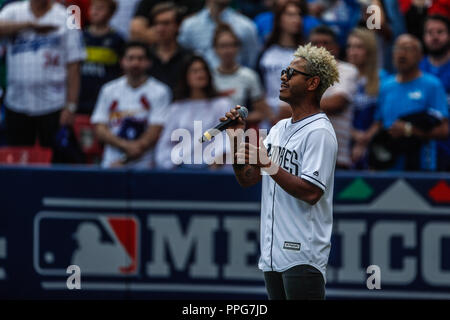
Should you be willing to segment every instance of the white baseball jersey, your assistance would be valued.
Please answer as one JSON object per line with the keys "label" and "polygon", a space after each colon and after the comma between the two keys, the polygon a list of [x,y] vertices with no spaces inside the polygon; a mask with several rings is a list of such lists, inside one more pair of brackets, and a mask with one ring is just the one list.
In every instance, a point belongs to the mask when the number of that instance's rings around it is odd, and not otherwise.
{"label": "white baseball jersey", "polygon": [[332,210],[334,175],[338,147],[334,130],[327,116],[322,112],[292,123],[292,118],[282,120],[273,127],[264,141],[265,146],[271,159],[286,171],[307,181],[322,189],[325,193],[315,205],[311,205],[290,195],[268,175],[264,175],[262,179],[261,226],[261,256],[259,262],[259,268],[264,271],[273,271],[282,272],[296,265],[309,264],[319,269],[325,278],[326,269],[331,245],[332,221]]}
{"label": "white baseball jersey", "polygon": [[31,10],[29,1],[10,3],[0,13],[0,21],[24,22],[29,21],[44,25],[56,25],[57,30],[43,35],[30,30],[21,32],[7,42],[7,79],[8,87],[5,104],[14,111],[34,116],[47,114],[61,109],[66,104],[67,70],[67,64],[73,62],[84,60],[86,55],[81,32],[75,29],[69,29],[66,24],[67,18],[66,8],[57,3],[53,4],[51,9],[42,17],[36,18]]}
{"label": "white baseball jersey", "polygon": [[[129,85],[125,76],[123,76],[104,85],[101,90],[91,119],[91,123],[96,124],[107,124],[113,134],[119,136],[124,127],[128,121],[143,122],[146,126],[155,125],[159,125],[163,126],[166,121],[167,108],[171,100],[171,91],[166,85],[151,77],[143,84],[137,88],[133,88]],[[102,163],[102,167],[109,167],[115,162],[124,160],[125,154],[119,149],[110,145],[106,145],[103,156]],[[154,156],[153,149],[151,149],[137,161],[130,163],[131,166],[150,167],[154,165]]]}

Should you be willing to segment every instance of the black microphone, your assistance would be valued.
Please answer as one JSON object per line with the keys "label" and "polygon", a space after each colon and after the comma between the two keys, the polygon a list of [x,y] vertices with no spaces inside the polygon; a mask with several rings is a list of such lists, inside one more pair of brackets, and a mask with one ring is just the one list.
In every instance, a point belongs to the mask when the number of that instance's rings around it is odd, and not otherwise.
{"label": "black microphone", "polygon": [[[207,130],[199,140],[202,143],[209,141],[220,132],[227,129],[230,125],[236,121],[237,119],[234,120],[229,118],[227,120],[218,124],[218,125],[211,129]],[[239,113],[239,117],[243,119],[246,119],[248,115],[248,109],[245,107],[241,107],[236,111]]]}

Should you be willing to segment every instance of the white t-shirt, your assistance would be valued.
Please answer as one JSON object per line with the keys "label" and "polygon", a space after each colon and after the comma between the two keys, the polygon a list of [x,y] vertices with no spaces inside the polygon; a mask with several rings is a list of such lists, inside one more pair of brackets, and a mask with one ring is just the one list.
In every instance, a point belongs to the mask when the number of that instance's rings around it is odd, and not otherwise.
{"label": "white t-shirt", "polygon": [[67,80],[67,64],[85,59],[86,55],[81,32],[75,29],[69,29],[66,24],[67,18],[66,8],[57,3],[53,4],[51,9],[42,17],[36,18],[31,10],[29,1],[10,3],[0,13],[0,21],[26,22],[31,21],[39,24],[59,26],[57,30],[42,36],[31,30],[23,31],[7,42],[7,78],[8,88],[6,98],[6,105],[14,111],[31,115],[41,115],[50,113],[61,109],[66,104]]}
{"label": "white t-shirt", "polygon": [[246,67],[241,66],[237,71],[232,74],[225,74],[215,69],[213,73],[213,77],[215,86],[219,91],[227,95],[232,100],[232,106],[239,105],[245,106],[248,100],[253,101],[263,98],[263,92],[260,80],[256,72]]}
{"label": "white t-shirt", "polygon": [[[207,163],[216,157],[230,151],[229,142],[225,132],[215,137],[212,141],[201,144],[199,141],[205,131],[214,127],[219,123],[219,119],[223,117],[233,107],[231,102],[228,98],[222,97],[218,98],[198,100],[184,100],[175,102],[170,106],[166,123],[161,137],[156,148],[156,164],[158,168],[170,169],[174,168],[178,165],[189,165],[194,164],[193,168],[200,166],[205,167]],[[172,151],[176,145],[180,145],[182,139],[177,137],[178,141],[171,141],[172,133],[177,129],[184,129],[185,133],[189,133],[189,140],[186,151],[188,154],[177,152],[177,159],[183,159],[183,163],[174,163],[172,156]],[[216,139],[221,139],[223,148],[216,153],[203,152]],[[194,151],[200,152],[199,162],[195,160]],[[193,121],[201,121],[200,126],[197,122],[198,127]]]}
{"label": "white t-shirt", "polygon": [[349,102],[345,110],[338,114],[330,115],[329,118],[331,121],[335,130],[339,146],[337,163],[341,165],[351,166],[351,135],[353,111],[354,106],[353,101],[357,91],[358,71],[354,66],[346,62],[338,61],[339,78],[339,82],[334,84],[334,85],[326,90],[322,97],[322,99],[338,94],[343,95]]}
{"label": "white t-shirt", "polygon": [[273,112],[276,116],[278,114],[280,105],[284,105],[286,104],[279,99],[279,92],[281,84],[281,71],[287,67],[288,67],[293,58],[294,58],[295,48],[288,48],[277,45],[272,45],[265,51],[261,57],[259,64],[263,79],[266,92],[267,101]]}
{"label": "white t-shirt", "polygon": [[[91,119],[91,123],[96,124],[107,124],[113,134],[119,136],[124,129],[124,126],[129,120],[143,123],[147,128],[152,125],[159,125],[163,126],[166,120],[167,108],[171,100],[171,91],[166,85],[151,77],[143,84],[137,88],[133,88],[129,85],[125,76],[123,76],[104,85],[101,90]],[[125,153],[119,149],[110,145],[106,145],[103,156],[102,163],[102,167],[109,167],[114,163],[125,159]],[[146,167],[152,167],[154,164],[154,157],[153,148],[139,159],[130,163],[131,166]]]}
{"label": "white t-shirt", "polygon": [[324,191],[323,195],[315,205],[311,205],[290,195],[268,175],[263,175],[262,180],[261,220],[260,235],[261,256],[259,262],[259,268],[264,271],[273,271],[282,272],[296,265],[309,264],[320,270],[325,278],[326,269],[331,245],[334,175],[337,152],[337,140],[332,126],[325,113],[317,113],[292,124],[292,118],[280,120],[270,131],[264,143],[272,160],[280,166],[280,170],[284,170],[315,185]]}

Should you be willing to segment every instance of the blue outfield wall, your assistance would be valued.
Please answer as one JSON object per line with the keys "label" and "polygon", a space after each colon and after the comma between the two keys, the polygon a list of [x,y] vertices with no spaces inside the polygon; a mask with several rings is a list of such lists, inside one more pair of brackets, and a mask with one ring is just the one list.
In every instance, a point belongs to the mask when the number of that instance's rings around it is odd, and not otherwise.
{"label": "blue outfield wall", "polygon": [[[109,171],[81,168],[38,168],[0,167],[0,299],[198,299],[266,299],[262,273],[258,270],[260,185],[243,190],[229,173],[213,173],[113,170]],[[450,174],[401,174],[337,172],[335,183],[334,227],[327,279],[327,299],[377,298],[450,299]],[[370,265],[379,265],[381,289],[368,290],[366,281],[372,275],[366,271]],[[79,265],[81,272],[81,289],[68,290],[67,282],[74,283],[68,266]]]}

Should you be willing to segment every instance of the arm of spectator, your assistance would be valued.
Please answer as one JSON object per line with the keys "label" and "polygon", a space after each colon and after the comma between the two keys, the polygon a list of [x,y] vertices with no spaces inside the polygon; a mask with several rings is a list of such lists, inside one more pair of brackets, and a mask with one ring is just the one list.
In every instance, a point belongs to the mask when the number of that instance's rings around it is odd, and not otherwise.
{"label": "arm of spectator", "polygon": [[32,23],[30,22],[18,22],[4,21],[0,21],[0,37],[6,37],[13,36],[25,30],[33,28],[32,27]]}
{"label": "arm of spectator", "polygon": [[56,30],[57,27],[53,25],[41,25],[31,22],[24,22],[4,21],[0,21],[0,37],[7,37],[14,36],[23,31],[28,30],[34,30],[35,32],[43,34]]}
{"label": "arm of spectator", "polygon": [[[443,139],[447,138],[449,132],[448,121],[446,118],[440,124],[429,131],[424,131],[414,126],[411,126],[411,135],[421,138],[425,140],[434,139]],[[407,128],[408,124],[404,121],[398,120],[389,129],[389,133],[395,138],[406,137],[408,129]]]}
{"label": "arm of spectator", "polygon": [[362,137],[361,141],[366,143],[367,144],[370,142],[375,135],[382,127],[382,122],[380,121],[375,121],[370,128],[366,131],[364,136]]}
{"label": "arm of spectator", "polygon": [[130,40],[141,41],[151,45],[151,44],[155,43],[156,39],[156,35],[155,30],[152,26],[149,25],[147,18],[140,16],[136,16],[138,17],[133,18],[130,24]]}
{"label": "arm of spectator", "polygon": [[151,125],[141,136],[141,137],[134,142],[134,143],[138,144],[140,148],[144,151],[145,151],[155,146],[158,141],[163,130],[163,126],[161,125]]}
{"label": "arm of spectator", "polygon": [[327,97],[321,99],[320,106],[323,111],[329,115],[337,114],[345,110],[347,107],[349,103],[348,99],[342,94],[337,94]]}
{"label": "arm of spectator", "polygon": [[114,135],[109,129],[107,125],[102,123],[100,123],[95,125],[95,130],[97,138],[102,142],[110,145],[120,149],[125,152],[127,156],[130,160],[138,158],[142,155],[143,151],[139,145],[135,143],[126,140]]}
{"label": "arm of spectator", "polygon": [[96,135],[100,142],[111,145],[124,151],[126,151],[126,144],[128,143],[126,140],[119,137],[113,134],[109,129],[107,124],[101,123],[99,123],[95,125],[95,131]]}
{"label": "arm of spectator", "polygon": [[444,119],[440,124],[428,132],[425,132],[413,126],[412,129],[412,134],[425,139],[444,139],[448,137],[449,133],[449,128],[448,119]]}
{"label": "arm of spectator", "polygon": [[81,77],[80,72],[81,64],[78,60],[77,62],[72,62],[67,64],[67,93],[66,106],[61,113],[60,120],[60,125],[72,125],[74,120],[74,112],[66,107],[71,104],[76,106],[78,102],[78,97],[80,89],[80,79]]}

